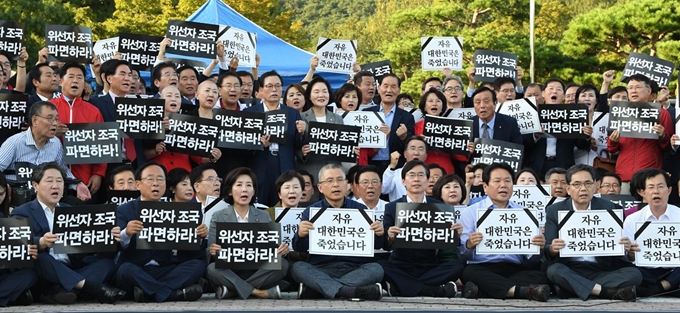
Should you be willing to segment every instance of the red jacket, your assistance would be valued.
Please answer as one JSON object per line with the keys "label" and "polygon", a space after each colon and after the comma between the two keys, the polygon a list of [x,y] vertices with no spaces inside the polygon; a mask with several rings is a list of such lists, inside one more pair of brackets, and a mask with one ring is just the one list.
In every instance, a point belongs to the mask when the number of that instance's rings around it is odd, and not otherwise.
{"label": "red jacket", "polygon": [[[453,161],[464,163],[464,164],[468,162],[468,157],[464,155],[453,154],[430,150],[429,149],[427,153],[427,158],[424,162],[428,165],[433,164],[437,164],[441,166],[446,172],[446,174],[451,174],[455,173],[455,168],[453,164]],[[420,136],[423,134],[424,128],[424,119],[415,124],[414,129],[415,135]]]}
{"label": "red jacket", "polygon": [[[61,123],[67,124],[76,123],[99,123],[104,122],[103,118],[99,110],[93,105],[85,101],[79,97],[75,99],[71,107],[68,103],[62,94],[60,97],[48,101],[56,106]],[[82,180],[83,183],[87,185],[91,176],[94,175],[98,175],[105,179],[106,174],[107,164],[103,163],[104,164],[77,164],[71,165],[71,171],[76,178]]]}
{"label": "red jacket", "polygon": [[634,173],[640,170],[648,168],[662,168],[663,156],[663,152],[669,148],[670,144],[670,139],[674,132],[674,126],[670,114],[666,109],[662,109],[660,115],[660,124],[664,127],[665,133],[664,138],[654,139],[624,138],[619,138],[618,142],[613,142],[608,139],[608,149],[610,153],[620,152],[616,164],[616,174],[620,176],[623,182],[630,182]]}

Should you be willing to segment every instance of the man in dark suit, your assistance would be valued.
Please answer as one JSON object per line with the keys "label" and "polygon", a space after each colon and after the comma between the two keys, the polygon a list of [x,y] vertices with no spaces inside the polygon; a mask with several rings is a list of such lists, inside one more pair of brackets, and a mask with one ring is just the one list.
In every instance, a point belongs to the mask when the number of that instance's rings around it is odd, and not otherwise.
{"label": "man in dark suit", "polygon": [[38,63],[29,71],[28,76],[29,81],[33,86],[34,92],[29,97],[27,103],[29,107],[34,103],[38,101],[48,101],[52,99],[54,93],[58,90],[59,84],[59,74],[54,72],[48,63]]}
{"label": "man in dark suit", "polygon": [[286,113],[286,123],[287,127],[285,131],[286,140],[285,144],[273,143],[269,141],[269,135],[262,136],[261,139],[265,150],[256,150],[254,157],[250,166],[257,176],[258,182],[258,197],[257,202],[270,207],[278,202],[277,190],[274,187],[274,179],[284,172],[295,168],[295,152],[301,149],[304,144],[304,139],[301,133],[304,133],[305,124],[297,110],[280,104],[282,92],[282,77],[275,71],[265,72],[260,78],[261,94],[263,100],[261,103],[245,109],[244,111],[253,112],[265,112],[277,110],[284,110]]}
{"label": "man in dark suit", "polygon": [[[574,151],[574,147],[581,150],[588,150],[590,147],[590,137],[593,132],[593,127],[588,125],[583,128],[584,138],[580,139],[553,138],[549,138],[542,136],[543,132],[524,135],[525,155],[524,162],[524,166],[534,169],[539,175],[539,177],[544,177],[549,170],[556,167],[565,168],[569,168],[575,164]],[[546,81],[543,93],[545,100],[545,105],[560,104],[564,98],[564,83],[560,80],[556,78],[552,78]]]}
{"label": "man in dark suit", "polygon": [[[597,173],[593,167],[587,165],[579,164],[568,169],[566,174],[567,186],[567,191],[571,198],[546,208],[546,218],[545,235],[547,244],[544,250],[544,255],[551,263],[547,269],[547,278],[554,283],[560,297],[567,297],[573,293],[584,301],[591,295],[604,299],[627,300],[636,300],[636,287],[642,283],[642,275],[638,269],[629,265],[628,259],[624,257],[560,257],[559,253],[566,245],[565,240],[558,238],[558,211],[609,210],[622,209],[622,207],[609,201],[592,197],[597,189],[596,182]],[[619,243],[624,245],[626,253],[630,251],[631,241],[625,237],[620,239]]]}
{"label": "man in dark suit", "polygon": [[[119,289],[104,284],[112,277],[115,270],[115,265],[112,259],[97,255],[56,254],[51,248],[58,236],[53,233],[54,213],[57,206],[69,206],[58,202],[63,196],[65,172],[57,163],[44,163],[35,168],[31,178],[33,187],[36,191],[36,199],[16,208],[11,215],[16,218],[27,218],[31,220],[34,237],[34,241],[38,246],[39,254],[35,264],[35,269],[40,279],[47,282],[50,286],[41,297],[42,301],[49,303],[64,304],[70,304],[76,301],[76,290],[84,292],[98,299],[100,303],[114,303],[121,299],[126,293]],[[113,237],[120,241],[120,228],[114,227],[111,232]],[[39,286],[45,287],[45,283]]]}
{"label": "man in dark suit", "polygon": [[[382,101],[380,105],[367,108],[363,111],[383,112],[385,116],[385,122],[390,128],[390,133],[388,136],[388,144],[386,148],[379,149],[377,153],[369,160],[369,164],[376,166],[381,174],[383,173],[390,163],[390,154],[395,151],[400,153],[404,151],[404,144],[406,139],[414,135],[414,128],[415,122],[413,116],[408,112],[399,108],[396,102],[396,98],[400,92],[401,80],[394,74],[387,74],[381,78],[378,90]],[[402,157],[398,166],[400,167],[405,163]]]}
{"label": "man in dark suit", "polygon": [[[137,234],[143,230],[143,224],[139,219],[138,205],[142,201],[159,201],[166,189],[166,176],[165,169],[156,163],[150,161],[138,169],[135,174],[137,188],[140,192],[140,198],[119,206],[117,213],[118,225],[122,228],[121,235],[121,243],[122,251],[120,257],[118,270],[115,277],[115,282],[120,288],[129,292],[134,292],[134,300],[138,302],[145,302],[153,297],[156,302],[173,301],[194,301],[199,299],[203,292],[202,286],[197,284],[198,280],[204,275],[207,264],[204,260],[184,257],[179,250],[177,258],[173,257],[173,250],[138,250],[136,244]],[[197,228],[197,234],[202,238],[206,238],[208,230],[204,223]],[[187,260],[181,262],[177,260]]]}
{"label": "man in dark suit", "polygon": [[476,115],[472,117],[473,123],[473,140],[476,138],[482,138],[506,141],[518,144],[523,144],[523,139],[516,119],[506,115],[495,112],[497,99],[494,91],[486,87],[481,87],[474,92],[472,99]]}
{"label": "man in dark suit", "polygon": [[[387,231],[383,247],[387,251],[392,250],[389,259],[378,261],[385,273],[383,278],[386,282],[388,294],[392,296],[413,296],[454,297],[457,292],[455,281],[459,279],[463,271],[463,264],[456,260],[441,262],[438,257],[438,249],[411,249],[401,248],[391,249],[397,234],[401,233],[401,228],[395,226],[397,203],[443,203],[433,198],[426,197],[425,193],[429,176],[429,170],[423,161],[416,160],[405,163],[401,175],[402,181],[406,189],[406,195],[386,205],[383,226]],[[451,226],[452,230],[462,232],[462,225],[457,223]]]}

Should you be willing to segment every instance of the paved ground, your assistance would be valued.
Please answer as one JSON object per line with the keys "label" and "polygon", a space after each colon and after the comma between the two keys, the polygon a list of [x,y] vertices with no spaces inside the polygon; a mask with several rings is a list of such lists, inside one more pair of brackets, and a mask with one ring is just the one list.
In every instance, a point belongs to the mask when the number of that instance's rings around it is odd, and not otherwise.
{"label": "paved ground", "polygon": [[643,312],[680,311],[680,298],[652,298],[640,299],[636,302],[630,302],[599,300],[589,300],[585,302],[578,299],[569,299],[565,300],[553,299],[546,303],[534,302],[523,300],[473,300],[460,298],[446,299],[424,298],[401,298],[385,297],[381,302],[364,301],[360,302],[337,300],[299,300],[294,298],[297,294],[289,293],[284,293],[284,299],[278,300],[216,300],[213,294],[207,294],[201,299],[195,302],[147,303],[142,304],[128,301],[124,301],[114,305],[104,305],[97,303],[80,303],[69,306],[60,306],[37,304],[27,307],[13,307],[0,309],[1,312],[127,312],[125,313],[160,311],[170,312],[177,311],[244,311],[263,312],[336,311],[369,312],[376,313],[381,311],[392,312],[396,310],[405,311],[443,311],[452,312],[459,311],[463,312],[472,310],[481,311],[576,311],[584,312],[593,311],[625,311],[639,313]]}

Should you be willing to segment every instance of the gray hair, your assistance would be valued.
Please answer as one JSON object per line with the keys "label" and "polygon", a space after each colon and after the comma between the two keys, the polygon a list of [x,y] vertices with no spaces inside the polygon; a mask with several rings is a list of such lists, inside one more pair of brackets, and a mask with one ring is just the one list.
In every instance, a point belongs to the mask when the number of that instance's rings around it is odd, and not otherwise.
{"label": "gray hair", "polygon": [[318,175],[319,183],[320,185],[323,181],[323,176],[327,170],[340,169],[343,173],[343,178],[345,175],[344,171],[340,164],[334,163],[330,163],[328,164],[327,164],[320,169]]}
{"label": "gray hair", "polygon": [[446,78],[443,83],[442,92],[446,87],[447,83],[453,80],[457,81],[460,85],[462,89],[464,86],[462,79],[460,76],[455,76],[455,75]]}

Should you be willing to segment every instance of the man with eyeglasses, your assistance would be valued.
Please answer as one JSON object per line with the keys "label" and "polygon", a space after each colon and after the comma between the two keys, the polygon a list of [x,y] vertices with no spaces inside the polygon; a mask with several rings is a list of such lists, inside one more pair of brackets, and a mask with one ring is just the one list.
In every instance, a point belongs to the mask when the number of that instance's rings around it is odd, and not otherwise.
{"label": "man with eyeglasses", "polygon": [[[659,169],[645,169],[635,173],[633,185],[638,186],[636,191],[641,197],[643,201],[647,206],[632,214],[626,217],[623,227],[624,235],[630,238],[634,238],[635,234],[638,230],[637,222],[651,222],[653,228],[654,222],[680,222],[680,208],[674,205],[668,203],[669,198],[672,191],[671,178],[667,173]],[[642,275],[642,283],[636,292],[641,296],[651,296],[666,292],[670,290],[677,290],[680,286],[680,270],[676,267],[637,267]],[[634,242],[631,247],[631,253],[628,254],[628,258],[633,262],[636,256],[635,252],[640,252],[640,243]],[[672,295],[678,296],[677,292]]]}
{"label": "man with eyeglasses", "polygon": [[254,151],[254,157],[250,162],[250,167],[255,173],[258,179],[258,194],[257,202],[270,207],[278,202],[278,192],[275,188],[273,177],[279,177],[284,171],[295,169],[295,151],[300,151],[305,141],[301,133],[304,133],[305,124],[297,110],[281,104],[282,86],[283,81],[280,75],[275,71],[270,71],[263,74],[260,78],[262,101],[254,106],[248,107],[243,111],[265,113],[270,111],[283,110],[286,114],[285,143],[270,142],[269,134],[261,137],[264,149]]}
{"label": "man with eyeglasses", "polygon": [[358,170],[354,177],[354,180],[357,187],[354,195],[358,198],[358,202],[365,205],[370,210],[374,210],[376,218],[384,214],[385,205],[388,203],[379,198],[382,192],[382,186],[381,177],[378,171],[378,169],[371,165],[367,165],[358,169]]}
{"label": "man with eyeglasses", "polygon": [[26,62],[28,59],[28,54],[25,47],[22,47],[17,61],[16,82],[16,86],[9,85],[9,80],[11,79],[12,59],[10,54],[4,51],[0,51],[0,71],[2,71],[2,74],[0,78],[0,90],[5,89],[12,91],[21,92],[25,92],[26,88]]}
{"label": "man with eyeglasses", "polygon": [[[215,109],[220,109],[240,111],[244,110],[247,106],[239,101],[242,79],[232,72],[225,72],[219,75],[216,83],[218,87],[219,99],[214,106]],[[219,177],[225,177],[232,170],[239,167],[246,167],[252,155],[252,151],[237,149],[219,148],[222,154],[215,164]]]}
{"label": "man with eyeglasses", "polygon": [[[122,229],[120,245],[122,249],[119,261],[119,267],[115,277],[115,283],[117,287],[133,295],[136,302],[194,301],[200,299],[203,293],[202,286],[196,283],[205,273],[207,265],[205,259],[192,258],[199,250],[191,251],[177,250],[177,256],[173,256],[173,250],[143,250],[137,248],[137,236],[144,228],[139,216],[139,201],[160,201],[166,190],[166,175],[165,168],[154,162],[148,162],[140,167],[135,174],[136,185],[141,197],[119,206],[117,210],[117,224]],[[201,224],[195,231],[200,238],[206,238],[209,230],[205,224]]]}
{"label": "man with eyeglasses", "polygon": [[[329,299],[340,298],[357,298],[367,300],[380,300],[382,296],[382,289],[379,283],[383,277],[383,271],[381,266],[370,258],[342,256],[330,256],[309,254],[307,260],[295,262],[290,269],[291,276],[300,283],[298,298],[325,298]],[[292,241],[295,252],[308,252],[310,244],[308,234],[314,226],[310,219],[310,207],[319,208],[339,208],[367,210],[366,206],[345,197],[348,187],[345,174],[339,164],[331,163],[322,167],[318,174],[319,182],[318,187],[324,199],[315,203],[305,209],[302,214],[298,230]],[[375,220],[370,227],[374,232],[374,245],[377,250],[382,246],[382,238],[384,231],[382,223]]]}
{"label": "man with eyeglasses", "polygon": [[[501,104],[507,101],[511,101],[517,99],[517,94],[515,90],[516,86],[515,80],[511,78],[507,77],[500,77],[495,79],[493,84],[497,97],[498,104]],[[519,95],[522,97],[524,95]]]}
{"label": "man with eyeglasses", "polygon": [[607,172],[602,175],[601,184],[600,183],[599,194],[608,194],[619,195],[621,192],[621,178],[616,174],[611,172]]}
{"label": "man with eyeglasses", "polygon": [[[67,179],[76,179],[68,166],[64,163],[64,151],[60,140],[56,136],[58,126],[60,122],[59,116],[56,107],[51,103],[43,101],[38,101],[30,108],[29,115],[29,128],[25,131],[19,133],[8,138],[0,147],[0,171],[4,171],[5,175],[8,180],[16,180],[15,163],[20,162],[26,162],[35,165],[50,162],[56,162],[66,173]],[[86,185],[81,182],[75,186],[77,193],[77,197],[82,201],[88,201],[91,197],[90,191]]]}
{"label": "man with eyeglasses", "polygon": [[[388,168],[382,173],[383,187],[382,193],[387,194],[390,201],[394,201],[400,198],[406,194],[406,190],[403,184],[400,180],[402,168],[397,168],[402,155],[398,152],[392,152],[390,156],[391,160]],[[427,159],[427,144],[424,138],[417,136],[413,136],[407,139],[403,153],[404,159],[408,162],[415,160],[419,160],[423,161]]]}
{"label": "man with eyeglasses", "polygon": [[203,209],[211,203],[207,203],[207,196],[218,197],[220,196],[222,179],[218,175],[212,164],[204,164],[194,168],[191,172],[190,177],[191,183],[195,192],[195,196],[194,201],[201,203]]}
{"label": "man with eyeglasses", "polygon": [[[420,160],[414,160],[406,163],[401,174],[402,183],[407,191],[406,195],[386,205],[383,226],[387,231],[383,245],[384,249],[392,252],[388,260],[378,261],[385,273],[386,288],[390,296],[403,296],[408,297],[421,296],[454,298],[457,292],[455,281],[459,279],[463,271],[463,265],[459,260],[439,261],[438,249],[418,249],[392,248],[395,238],[402,230],[396,225],[397,215],[396,211],[397,203],[443,203],[436,199],[426,196],[425,192],[430,172],[424,162]],[[452,230],[462,233],[463,225],[456,223],[450,226]]]}
{"label": "man with eyeglasses", "polygon": [[[620,205],[595,197],[597,171],[591,166],[577,163],[566,171],[567,189],[570,199],[552,205],[546,208],[546,223],[545,228],[547,244],[543,254],[550,264],[547,270],[547,277],[555,285],[558,296],[565,299],[573,294],[586,301],[591,295],[602,299],[625,300],[636,300],[636,287],[642,282],[642,276],[638,270],[620,257],[560,257],[560,250],[566,247],[566,241],[559,238],[558,226],[559,224],[558,211],[567,211],[611,210],[622,209]],[[618,242],[623,245],[627,255],[632,254],[630,238],[624,236]]]}
{"label": "man with eyeglasses", "polygon": [[[651,129],[660,137],[657,139],[621,138],[618,130],[614,130],[610,135],[607,145],[608,151],[612,154],[619,152],[615,169],[616,174],[620,176],[622,181],[621,188],[621,194],[630,194],[630,182],[634,173],[642,169],[649,168],[662,168],[664,151],[668,150],[671,144],[670,139],[674,133],[674,126],[669,111],[663,108],[660,110],[659,123]],[[629,76],[627,84],[628,98],[630,102],[652,102],[651,80],[647,77],[641,74]]]}
{"label": "man with eyeglasses", "polygon": [[445,78],[443,85],[443,92],[445,96],[447,101],[446,105],[446,109],[463,108],[463,103],[464,99],[462,79],[458,76],[453,76]]}

